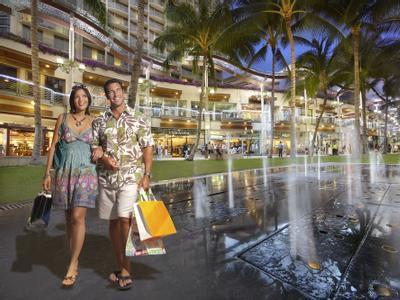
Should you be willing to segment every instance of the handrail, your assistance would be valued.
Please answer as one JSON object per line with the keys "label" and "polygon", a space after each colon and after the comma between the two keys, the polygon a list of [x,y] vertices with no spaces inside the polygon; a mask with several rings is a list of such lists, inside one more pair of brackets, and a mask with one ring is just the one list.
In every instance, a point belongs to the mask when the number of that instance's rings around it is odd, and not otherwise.
{"label": "handrail", "polygon": [[[149,116],[157,118],[166,117],[186,119],[194,119],[198,117],[199,111],[184,107],[163,105],[158,102],[157,105],[150,106],[146,105],[140,105],[138,109],[144,112]],[[261,116],[263,112],[259,110],[240,110],[226,109],[228,110],[204,111],[201,113],[204,115],[209,115],[211,121],[250,121],[254,123],[261,123]],[[17,95],[18,96],[28,96],[30,101],[33,99],[33,82],[17,78],[0,73],[0,91]],[[40,94],[44,103],[55,105],[66,105],[68,102],[69,94],[57,92],[45,86],[39,86]],[[322,117],[322,124],[327,124],[346,126],[354,122],[354,119],[340,119],[333,117]],[[92,107],[102,109],[108,108],[108,102],[105,96],[95,95],[92,94]],[[296,116],[296,121],[305,124],[315,125],[317,117],[301,116]],[[290,112],[286,113],[279,112],[275,114],[275,122],[286,121],[290,121]],[[374,126],[368,126],[368,128],[374,128]]]}

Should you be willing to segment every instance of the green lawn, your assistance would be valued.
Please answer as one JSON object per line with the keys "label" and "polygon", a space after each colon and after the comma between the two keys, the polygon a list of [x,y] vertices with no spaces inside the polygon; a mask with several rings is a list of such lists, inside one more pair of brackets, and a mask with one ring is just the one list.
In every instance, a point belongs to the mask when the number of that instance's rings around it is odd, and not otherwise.
{"label": "green lawn", "polygon": [[[20,202],[32,199],[41,189],[41,183],[44,170],[44,166],[19,166],[15,167],[0,167],[0,189],[1,193],[0,200],[0,204]],[[157,181],[178,178],[225,172],[227,171],[227,161],[221,160],[200,160],[191,162],[185,161],[154,161],[153,172],[153,181]],[[253,159],[234,159],[232,165],[232,170],[242,170],[258,168],[262,168],[262,160],[258,158]],[[291,160],[288,158],[274,158],[268,160],[268,166],[281,166],[290,164]],[[396,154],[384,155],[384,162],[387,164],[400,164],[400,155]],[[346,157],[336,156],[322,156],[320,162],[346,162]],[[304,163],[304,158],[301,157],[296,159],[296,163]],[[364,156],[361,162],[369,162],[368,156]],[[313,157],[314,162],[317,162],[317,158]],[[309,163],[313,158],[309,158]]]}

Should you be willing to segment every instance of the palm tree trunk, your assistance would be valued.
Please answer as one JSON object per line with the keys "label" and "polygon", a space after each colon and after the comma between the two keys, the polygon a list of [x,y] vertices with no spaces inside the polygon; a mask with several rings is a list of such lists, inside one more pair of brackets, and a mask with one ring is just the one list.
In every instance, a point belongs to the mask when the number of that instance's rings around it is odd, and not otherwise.
{"label": "palm tree trunk", "polygon": [[316,122],[315,129],[313,135],[311,146],[311,152],[313,155],[314,149],[315,142],[319,127],[320,122],[323,116],[326,106],[328,98],[327,95],[327,91],[328,90],[324,89],[324,100],[320,115],[319,116]]}
{"label": "palm tree trunk", "polygon": [[35,130],[34,143],[32,155],[31,164],[40,164],[41,162],[40,158],[42,146],[42,137],[41,114],[41,103],[39,87],[39,63],[38,44],[37,25],[38,21],[37,16],[38,0],[32,0],[31,3],[31,49],[32,53],[31,57],[32,65],[33,95],[34,103],[34,114]]}
{"label": "palm tree trunk", "polygon": [[296,128],[295,111],[296,89],[296,77],[295,54],[295,44],[293,34],[291,30],[290,21],[291,20],[286,20],[286,28],[288,33],[288,37],[290,42],[291,54],[291,68],[290,73],[291,71],[291,152],[291,157],[292,159],[296,157]]}
{"label": "palm tree trunk", "polygon": [[368,136],[367,121],[366,98],[366,92],[363,88],[362,95],[362,111],[363,127],[362,142],[363,150],[363,154],[365,154],[367,153],[368,141]]}
{"label": "palm tree trunk", "polygon": [[207,59],[205,55],[203,58],[203,68],[202,81],[200,99],[199,109],[198,113],[197,126],[196,138],[195,143],[191,149],[190,153],[187,159],[185,160],[192,161],[193,161],[196,152],[197,146],[198,148],[201,132],[201,128],[203,112],[203,108],[206,102],[207,104],[208,102],[208,94],[205,87],[206,81],[206,76],[208,76]]}
{"label": "palm tree trunk", "polygon": [[272,49],[272,84],[271,95],[270,106],[271,126],[271,132],[270,145],[270,149],[268,157],[272,158],[273,151],[274,147],[273,143],[274,141],[274,104],[275,84],[275,67],[276,53],[276,49]]}
{"label": "palm tree trunk", "polygon": [[353,44],[354,66],[354,98],[355,120],[354,124],[355,128],[355,144],[356,148],[352,149],[353,153],[356,158],[360,158],[360,153],[359,149],[360,143],[360,113],[359,109],[360,101],[359,96],[360,98],[360,68],[359,64],[360,56],[359,58],[360,38],[360,28],[358,24],[352,28],[353,40]]}
{"label": "palm tree trunk", "polygon": [[138,86],[138,80],[141,74],[141,63],[143,54],[144,36],[144,14],[145,0],[138,0],[138,24],[137,39],[135,53],[134,58],[132,62],[133,69],[132,70],[130,85],[130,91],[128,103],[130,107],[134,108],[136,104],[136,98]]}
{"label": "palm tree trunk", "polygon": [[387,152],[388,141],[387,134],[388,116],[388,114],[389,100],[387,96],[386,97],[385,113],[385,117],[384,134],[384,145],[383,154],[386,154]]}

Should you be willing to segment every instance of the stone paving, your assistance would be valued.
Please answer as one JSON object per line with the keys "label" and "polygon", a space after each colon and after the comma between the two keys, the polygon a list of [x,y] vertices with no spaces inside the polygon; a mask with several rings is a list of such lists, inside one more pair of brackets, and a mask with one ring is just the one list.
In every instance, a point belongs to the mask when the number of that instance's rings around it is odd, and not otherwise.
{"label": "stone paving", "polygon": [[315,165],[308,166],[307,171],[301,166],[239,172],[232,173],[232,194],[228,192],[228,174],[218,175],[157,185],[152,190],[164,200],[174,219],[178,233],[165,239],[167,254],[162,256],[131,258],[135,287],[123,293],[107,281],[107,276],[115,267],[107,234],[109,224],[98,219],[96,209],[89,211],[87,218],[87,235],[81,258],[77,282],[72,289],[62,289],[60,284],[66,270],[68,258],[63,212],[53,210],[49,227],[44,232],[25,232],[24,225],[30,210],[29,206],[0,211],[0,299],[251,299],[377,299],[384,296],[399,300],[400,286],[400,166],[336,165],[323,165],[319,171]]}

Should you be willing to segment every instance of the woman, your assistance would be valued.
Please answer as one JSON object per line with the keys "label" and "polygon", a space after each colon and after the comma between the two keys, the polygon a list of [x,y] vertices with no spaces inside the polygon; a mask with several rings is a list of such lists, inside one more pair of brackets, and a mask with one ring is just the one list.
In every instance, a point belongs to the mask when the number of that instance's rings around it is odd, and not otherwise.
{"label": "woman", "polygon": [[[91,143],[93,138],[92,127],[93,118],[90,116],[89,107],[91,104],[91,95],[84,85],[73,86],[69,99],[70,107],[70,112],[59,115],[55,128],[52,144],[49,152],[46,170],[43,182],[43,189],[50,192],[52,186],[53,206],[65,209],[66,225],[66,231],[70,249],[71,256],[67,272],[62,282],[63,286],[70,286],[74,285],[78,271],[78,260],[83,244],[85,236],[85,219],[87,208],[94,208],[97,195],[97,177],[95,166],[91,160]],[[57,150],[57,165],[55,165],[55,173],[53,177],[53,185],[50,173],[58,141],[62,141],[59,146],[61,151]],[[101,156],[103,153],[95,152]],[[96,154],[93,159],[98,159]]]}

